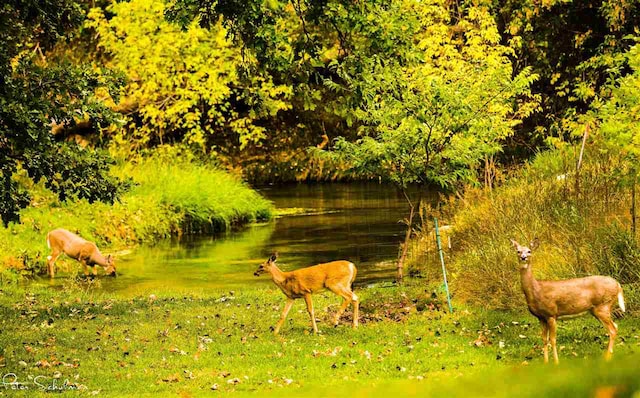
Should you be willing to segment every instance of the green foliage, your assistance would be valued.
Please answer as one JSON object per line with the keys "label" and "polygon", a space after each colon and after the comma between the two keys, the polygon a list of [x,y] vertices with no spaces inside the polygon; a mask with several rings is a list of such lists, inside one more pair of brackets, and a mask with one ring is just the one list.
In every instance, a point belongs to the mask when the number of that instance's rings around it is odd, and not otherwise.
{"label": "green foliage", "polygon": [[39,154],[35,154],[24,162],[29,175],[36,182],[46,176],[45,187],[56,193],[61,201],[71,198],[85,199],[90,203],[100,200],[111,204],[129,187],[128,183],[109,174],[113,161],[106,151],[84,149],[74,144],[66,143],[58,146],[52,153],[54,160],[44,158]]}
{"label": "green foliage", "polygon": [[[359,121],[362,138],[353,143],[340,137],[336,144],[337,155],[345,159],[363,174],[387,179],[402,187],[412,183],[434,183],[444,187],[451,187],[461,182],[473,182],[476,178],[476,169],[480,160],[501,150],[501,140],[513,134],[513,128],[536,104],[524,102],[517,108],[517,99],[527,99],[529,87],[536,78],[527,68],[513,78],[509,49],[499,44],[500,38],[491,16],[486,8],[469,6],[455,24],[451,21],[445,2],[434,1],[424,3],[396,2],[387,7],[371,10],[369,23],[360,29],[367,31],[366,36],[377,38],[345,57],[336,70],[347,84],[337,88],[354,94],[360,100],[353,115]],[[378,21],[384,21],[391,27],[381,26]]]}
{"label": "green foliage", "polygon": [[[104,156],[91,159],[94,155],[89,149],[70,156],[71,146],[60,150],[51,133],[52,122],[72,126],[78,119],[89,118],[96,127],[114,122],[113,115],[96,96],[96,90],[113,91],[118,82],[110,73],[101,73],[87,66],[76,66],[62,60],[50,62],[43,53],[56,43],[68,31],[77,27],[83,17],[79,3],[47,0],[46,1],[6,2],[0,7],[0,131],[0,184],[2,188],[0,215],[4,224],[18,219],[18,210],[28,204],[27,196],[18,186],[13,178],[19,166],[27,170],[36,181],[42,178],[49,180],[53,175],[49,171],[60,172],[68,180],[63,183],[50,181],[49,185],[63,197],[73,194],[100,200],[113,200],[119,187],[117,180],[102,179],[106,165]],[[61,157],[73,156],[76,161],[73,165],[62,163]],[[88,172],[94,176],[94,181],[84,181]],[[92,184],[96,180],[101,180],[99,187]],[[81,167],[95,167],[87,171]]]}
{"label": "green foliage", "polygon": [[493,9],[501,28],[503,39],[519,55],[514,67],[517,71],[530,66],[541,78],[533,87],[533,91],[542,94],[541,111],[531,117],[520,131],[519,140],[532,143],[532,147],[542,146],[545,135],[560,136],[570,139],[570,134],[576,127],[580,115],[584,113],[594,101],[607,95],[609,82],[617,77],[624,76],[628,71],[624,54],[633,43],[628,37],[635,34],[640,21],[639,2],[635,0],[627,1],[595,0],[578,1],[550,0],[545,1],[523,0],[511,0],[502,2],[493,2]]}
{"label": "green foliage", "polygon": [[139,163],[125,163],[115,171],[119,176],[132,178],[137,185],[132,192],[132,196],[149,197],[179,214],[183,220],[182,227],[185,233],[223,231],[235,224],[271,219],[272,209],[270,202],[248,187],[238,179],[225,172],[187,160],[180,152],[170,148],[165,148],[149,159],[143,160]]}
{"label": "green foliage", "polygon": [[290,87],[275,83],[271,76],[258,73],[242,78],[240,68],[242,64],[248,67],[253,63],[251,56],[244,54],[226,38],[227,33],[220,23],[214,23],[208,31],[192,23],[182,29],[164,19],[165,6],[162,0],[134,0],[113,3],[104,11],[98,8],[91,10],[87,26],[94,29],[98,36],[98,46],[106,53],[104,58],[107,65],[126,74],[130,81],[123,90],[121,108],[127,108],[127,120],[119,145],[132,144],[139,148],[173,142],[190,144],[194,149],[207,151],[221,141],[220,136],[230,140],[241,148],[266,138],[266,130],[261,121],[289,108]]}
{"label": "green foliage", "polygon": [[[616,153],[620,153],[629,158],[631,162],[635,163],[640,156],[640,99],[640,94],[638,90],[640,83],[640,46],[636,45],[630,49],[626,55],[631,70],[630,74],[617,80],[611,88],[611,95],[604,103],[595,105],[595,116],[600,124],[598,133],[608,149]],[[632,163],[631,168],[637,168]]]}

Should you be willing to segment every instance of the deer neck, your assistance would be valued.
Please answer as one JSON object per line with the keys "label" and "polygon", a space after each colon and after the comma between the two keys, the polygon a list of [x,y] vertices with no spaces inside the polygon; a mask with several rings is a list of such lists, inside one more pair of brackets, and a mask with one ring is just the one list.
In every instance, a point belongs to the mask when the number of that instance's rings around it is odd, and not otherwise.
{"label": "deer neck", "polygon": [[521,286],[527,302],[530,306],[535,300],[536,292],[538,288],[538,284],[537,280],[533,276],[531,264],[529,262],[525,262],[522,266],[520,270],[521,280]]}
{"label": "deer neck", "polygon": [[272,279],[276,285],[281,286],[283,285],[285,280],[286,280],[286,272],[281,271],[275,264],[272,264],[269,270],[271,275]]}
{"label": "deer neck", "polygon": [[103,256],[101,252],[97,250],[91,256],[91,261],[92,263],[103,267],[107,267],[107,258]]}

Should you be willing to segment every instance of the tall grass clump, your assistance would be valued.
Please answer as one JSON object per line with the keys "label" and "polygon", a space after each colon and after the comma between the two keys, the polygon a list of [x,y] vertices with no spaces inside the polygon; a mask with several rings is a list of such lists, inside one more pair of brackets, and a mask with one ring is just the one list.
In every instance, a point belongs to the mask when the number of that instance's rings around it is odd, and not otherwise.
{"label": "tall grass clump", "polygon": [[[448,200],[439,210],[440,216],[453,227],[450,232],[452,247],[447,252],[447,262],[450,269],[451,285],[457,299],[498,308],[510,308],[521,306],[523,301],[520,285],[517,258],[509,240],[512,237],[524,245],[537,237],[542,245],[534,252],[532,263],[537,279],[558,279],[599,274],[612,276],[623,283],[633,306],[635,299],[635,286],[640,280],[640,251],[637,239],[632,232],[629,210],[631,206],[631,190],[622,177],[627,165],[617,157],[594,149],[588,152],[581,169],[576,173],[576,156],[574,150],[557,150],[541,153],[536,158],[512,175],[504,184],[492,190],[481,188],[469,188],[457,198]],[[414,242],[412,267],[429,277],[438,278],[440,267],[433,245],[432,231],[426,226]]]}
{"label": "tall grass clump", "polygon": [[225,172],[175,157],[165,155],[148,158],[135,163],[124,164],[115,172],[133,180],[135,185],[130,194],[124,198],[152,198],[181,216],[182,233],[206,233],[226,230],[232,226],[272,218],[272,206],[270,202],[235,177]]}

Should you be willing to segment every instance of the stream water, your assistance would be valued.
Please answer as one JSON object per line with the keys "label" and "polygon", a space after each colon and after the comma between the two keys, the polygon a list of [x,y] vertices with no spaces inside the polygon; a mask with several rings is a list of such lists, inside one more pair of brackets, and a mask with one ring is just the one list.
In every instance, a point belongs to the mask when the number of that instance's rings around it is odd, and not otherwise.
{"label": "stream water", "polygon": [[[391,278],[395,275],[394,263],[406,227],[399,221],[408,215],[408,208],[405,199],[394,187],[371,183],[333,183],[308,185],[279,185],[258,189],[262,194],[274,202],[275,206],[285,214],[268,223],[249,226],[240,230],[213,236],[184,236],[180,239],[169,239],[152,246],[141,246],[126,254],[118,256],[118,278],[99,277],[101,289],[120,293],[126,296],[159,292],[177,292],[202,291],[212,288],[236,289],[249,284],[270,283],[269,276],[253,277],[253,271],[273,252],[279,252],[278,263],[283,271],[338,259],[346,259],[355,263],[358,269],[357,285]],[[60,273],[53,282],[42,279],[38,283],[64,284],[66,274]]]}

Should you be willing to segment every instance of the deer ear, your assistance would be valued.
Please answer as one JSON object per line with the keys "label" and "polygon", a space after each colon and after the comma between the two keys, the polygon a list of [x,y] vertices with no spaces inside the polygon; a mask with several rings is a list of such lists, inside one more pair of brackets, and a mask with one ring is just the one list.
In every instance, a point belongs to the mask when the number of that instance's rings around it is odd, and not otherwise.
{"label": "deer ear", "polygon": [[520,246],[517,241],[513,240],[515,239],[510,239],[511,244],[512,242],[513,247],[515,247],[516,248]]}
{"label": "deer ear", "polygon": [[532,241],[530,243],[529,248],[532,250],[538,247],[539,245],[539,241],[537,237]]}
{"label": "deer ear", "polygon": [[270,256],[269,261],[272,262],[276,262],[277,258],[277,253],[278,252],[274,253]]}

